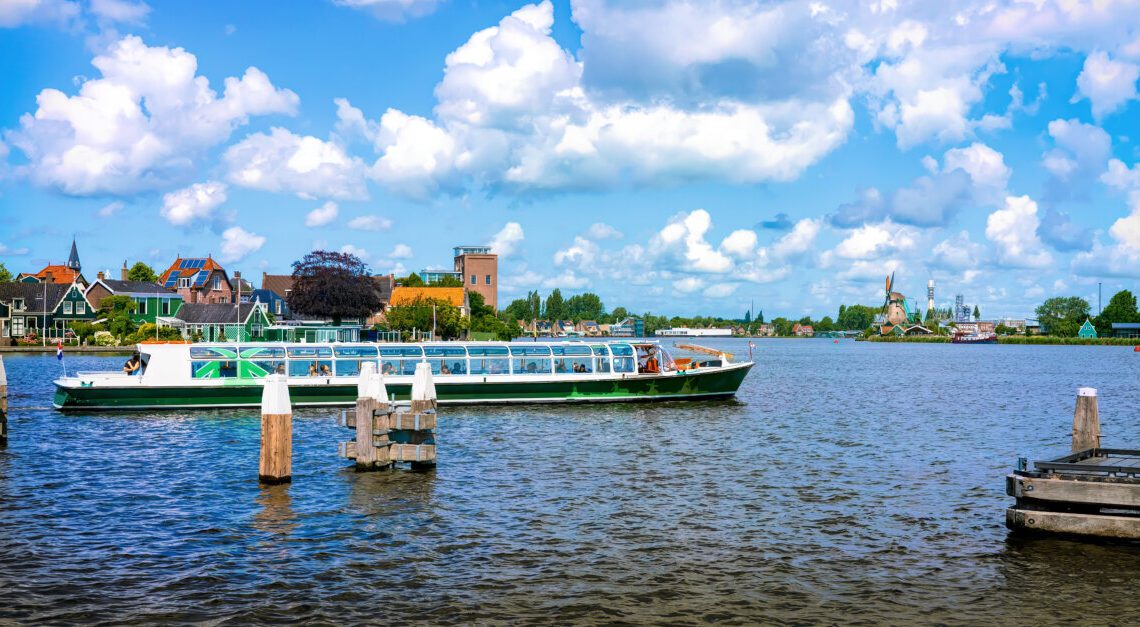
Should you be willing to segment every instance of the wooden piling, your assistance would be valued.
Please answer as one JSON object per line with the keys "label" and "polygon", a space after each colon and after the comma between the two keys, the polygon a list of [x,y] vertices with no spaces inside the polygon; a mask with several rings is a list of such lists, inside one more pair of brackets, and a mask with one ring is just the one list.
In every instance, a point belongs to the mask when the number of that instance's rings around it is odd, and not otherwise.
{"label": "wooden piling", "polygon": [[417,365],[416,375],[413,381],[411,406],[398,407],[385,399],[387,394],[382,377],[369,363],[363,366],[358,387],[358,398],[355,409],[343,412],[339,425],[354,429],[357,437],[354,441],[339,443],[339,453],[341,457],[354,460],[358,471],[386,468],[397,462],[410,462],[414,468],[434,467],[436,456],[434,430],[436,426],[436,397],[430,367],[426,362]]}
{"label": "wooden piling", "polygon": [[261,406],[261,439],[259,473],[259,481],[268,485],[291,482],[292,424],[291,405],[286,375],[273,374],[266,377]]}
{"label": "wooden piling", "polygon": [[389,407],[386,388],[381,374],[377,371],[374,363],[364,363],[361,368],[355,414],[356,439],[353,448],[356,471],[365,471],[381,469],[390,466],[388,451],[390,444],[387,433]]}
{"label": "wooden piling", "polygon": [[1078,393],[1073,421],[1071,452],[1077,452],[1090,449],[1100,449],[1100,429],[1097,396],[1096,388],[1084,387],[1078,389]]}
{"label": "wooden piling", "polygon": [[5,368],[2,357],[0,357],[0,446],[6,445],[8,438],[8,388]]}

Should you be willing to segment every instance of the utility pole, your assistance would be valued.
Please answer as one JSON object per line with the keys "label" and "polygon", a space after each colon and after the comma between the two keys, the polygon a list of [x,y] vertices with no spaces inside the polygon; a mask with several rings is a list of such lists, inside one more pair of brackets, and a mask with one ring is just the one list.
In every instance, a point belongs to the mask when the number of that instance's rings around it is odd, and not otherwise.
{"label": "utility pole", "polygon": [[46,347],[46,334],[47,330],[46,325],[47,301],[47,281],[46,276],[43,282],[44,288],[43,287],[42,318],[42,322],[41,335],[42,345]]}
{"label": "utility pole", "polygon": [[1101,314],[1102,310],[1102,283],[1098,281],[1098,318]]}

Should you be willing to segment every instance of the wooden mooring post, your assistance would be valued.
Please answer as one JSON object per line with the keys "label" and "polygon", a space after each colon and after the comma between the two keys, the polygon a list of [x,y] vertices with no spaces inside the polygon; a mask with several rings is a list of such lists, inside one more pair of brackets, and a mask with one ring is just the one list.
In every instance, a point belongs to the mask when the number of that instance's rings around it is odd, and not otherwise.
{"label": "wooden mooring post", "polygon": [[363,471],[387,468],[396,462],[411,462],[414,468],[435,465],[436,397],[428,363],[418,363],[412,389],[411,407],[399,406],[388,398],[382,375],[375,370],[374,364],[367,363],[362,367],[355,410],[347,410],[340,415],[341,426],[355,429],[356,440],[340,443],[339,452],[341,457],[354,460],[356,470]]}
{"label": "wooden mooring post", "polygon": [[261,405],[261,439],[259,473],[259,482],[269,484],[289,483],[291,480],[292,431],[292,413],[289,391],[285,375],[274,374],[266,376]]}
{"label": "wooden mooring post", "polygon": [[0,357],[0,446],[6,445],[8,438],[8,388],[5,368],[2,357]]}
{"label": "wooden mooring post", "polygon": [[1140,539],[1140,450],[1101,448],[1099,419],[1096,390],[1092,388],[1079,388],[1074,416],[1070,455],[1049,461],[1035,461],[1032,471],[1021,461],[1018,470],[1006,477],[1006,493],[1016,498],[1016,505],[1006,511],[1006,524],[1011,530],[1115,538]]}

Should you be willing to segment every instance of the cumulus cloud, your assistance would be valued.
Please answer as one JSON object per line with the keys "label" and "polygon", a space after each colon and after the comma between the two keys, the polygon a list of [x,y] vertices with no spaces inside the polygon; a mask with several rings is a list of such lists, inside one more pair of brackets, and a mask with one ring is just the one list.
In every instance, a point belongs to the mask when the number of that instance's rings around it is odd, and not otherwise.
{"label": "cumulus cloud", "polygon": [[30,253],[30,249],[27,247],[18,247],[14,248],[0,242],[0,255],[11,256],[22,256]]}
{"label": "cumulus cloud", "polygon": [[99,209],[97,215],[102,218],[108,218],[113,216],[126,206],[122,201],[112,201]]}
{"label": "cumulus cloud", "polygon": [[892,223],[888,220],[877,224],[867,224],[850,232],[848,236],[835,247],[833,254],[838,257],[851,260],[862,259],[876,259],[893,252],[912,250],[916,246],[918,235],[916,229]]}
{"label": "cumulus cloud", "polygon": [[420,17],[434,12],[441,0],[333,0],[335,4],[362,10],[383,21],[400,22],[410,18]]}
{"label": "cumulus cloud", "polygon": [[933,248],[929,263],[931,267],[954,271],[963,271],[977,268],[980,264],[985,253],[985,247],[981,244],[973,242],[968,231],[962,230],[953,237],[941,241]]}
{"label": "cumulus cloud", "polygon": [[66,23],[80,16],[81,8],[79,3],[71,0],[10,0],[0,3],[0,27],[15,27],[31,23],[48,22]]}
{"label": "cumulus cloud", "polygon": [[338,205],[332,201],[327,201],[322,205],[310,211],[306,216],[305,225],[308,227],[317,227],[326,225],[335,220],[338,215]]}
{"label": "cumulus cloud", "polygon": [[391,229],[392,223],[390,219],[374,215],[365,215],[353,218],[347,222],[347,226],[352,229],[367,231],[379,231]]}
{"label": "cumulus cloud", "polygon": [[275,87],[261,70],[250,66],[241,78],[225,78],[224,93],[220,99],[205,77],[197,76],[197,57],[181,48],[149,47],[137,36],[128,36],[116,41],[91,61],[102,77],[83,81],[76,94],[70,96],[57,89],[45,89],[38,94],[36,112],[21,116],[19,128],[6,133],[7,140],[26,155],[28,163],[19,170],[36,184],[57,189],[68,195],[129,194],[162,188],[183,180],[194,172],[196,163],[206,150],[228,139],[234,129],[247,123],[250,116],[276,113],[295,114],[299,99],[293,92]]}
{"label": "cumulus cloud", "polygon": [[227,263],[240,261],[252,253],[262,248],[266,241],[266,237],[249,232],[239,226],[234,226],[225,230],[222,234],[221,250],[222,249],[221,261]]}
{"label": "cumulus cloud", "polygon": [[413,252],[411,247],[406,244],[398,243],[394,247],[388,256],[391,259],[408,259],[413,257]]}
{"label": "cumulus cloud", "polygon": [[1047,266],[1052,262],[1052,257],[1044,247],[1037,234],[1039,223],[1037,203],[1027,196],[1011,197],[1006,198],[1005,207],[992,213],[987,219],[985,235],[994,244],[996,261],[1000,264],[1009,267],[1036,268]]}
{"label": "cumulus cloud", "polygon": [[228,149],[223,156],[228,171],[227,178],[231,183],[252,189],[293,194],[304,199],[328,198],[358,200],[368,199],[368,194],[364,184],[363,165],[360,160],[347,154],[344,148],[336,143],[311,136],[299,136],[283,128],[275,127],[268,133],[254,133]]}
{"label": "cumulus cloud", "polygon": [[1097,51],[1087,56],[1082,70],[1077,79],[1078,93],[1073,97],[1074,102],[1086,97],[1090,102],[1093,116],[1099,120],[1120,109],[1129,101],[1137,98],[1137,81],[1140,77],[1140,65],[1111,58],[1104,51]]}
{"label": "cumulus cloud", "polygon": [[503,258],[507,258],[513,256],[518,251],[521,244],[525,238],[524,230],[518,222],[508,222],[499,232],[495,234],[490,243],[491,251]]}
{"label": "cumulus cloud", "polygon": [[703,290],[702,295],[708,298],[724,298],[734,293],[738,287],[738,284],[732,283],[716,283],[709,286]]}
{"label": "cumulus cloud", "polygon": [[185,225],[197,220],[210,218],[213,210],[227,200],[227,186],[223,183],[213,181],[194,184],[186,188],[165,194],[163,198],[163,205],[160,211],[161,215],[173,225]]}
{"label": "cumulus cloud", "polygon": [[144,2],[133,2],[125,0],[92,0],[90,4],[90,12],[99,20],[110,22],[117,22],[133,24],[141,24],[152,9]]}
{"label": "cumulus cloud", "polygon": [[620,239],[624,236],[621,232],[609,224],[599,222],[591,225],[586,232],[586,236],[594,240],[615,239]]}

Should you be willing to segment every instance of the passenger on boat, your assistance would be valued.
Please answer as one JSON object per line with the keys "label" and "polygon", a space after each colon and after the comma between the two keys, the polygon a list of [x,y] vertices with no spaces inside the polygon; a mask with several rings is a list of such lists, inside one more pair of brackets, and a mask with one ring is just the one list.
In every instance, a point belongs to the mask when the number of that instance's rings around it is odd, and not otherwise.
{"label": "passenger on boat", "polygon": [[453,374],[464,374],[464,370],[462,365],[458,362],[454,362],[451,369]]}
{"label": "passenger on boat", "polygon": [[318,372],[316,362],[311,362],[309,367],[308,376],[317,376]]}
{"label": "passenger on boat", "polygon": [[440,374],[444,375],[448,375],[452,374],[451,370],[449,368],[446,363],[442,363],[441,365]]}
{"label": "passenger on boat", "polygon": [[320,367],[320,376],[331,376],[331,371],[330,367],[326,364],[322,364]]}
{"label": "passenger on boat", "polygon": [[660,369],[655,355],[651,353],[648,358],[645,364],[644,373],[659,373]]}
{"label": "passenger on boat", "polygon": [[141,368],[141,357],[139,352],[134,352],[132,355],[124,365],[123,370],[124,373],[133,375],[139,372]]}
{"label": "passenger on boat", "polygon": [[279,374],[285,374],[286,372],[285,364],[283,363],[279,363],[276,368],[276,373]]}
{"label": "passenger on boat", "polygon": [[383,364],[383,374],[388,375],[394,375],[396,372],[395,368],[391,362]]}

